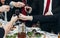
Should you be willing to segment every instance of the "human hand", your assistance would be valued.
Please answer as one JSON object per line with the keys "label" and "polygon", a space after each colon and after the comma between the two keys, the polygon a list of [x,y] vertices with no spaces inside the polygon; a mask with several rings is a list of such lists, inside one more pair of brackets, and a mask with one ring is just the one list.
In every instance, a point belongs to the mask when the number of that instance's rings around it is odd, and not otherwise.
{"label": "human hand", "polygon": [[31,16],[26,16],[22,14],[19,14],[19,19],[24,20],[32,20],[34,18]]}
{"label": "human hand", "polygon": [[31,13],[32,9],[33,8],[29,6],[25,6],[25,11],[29,13]]}
{"label": "human hand", "polygon": [[0,8],[0,12],[10,11],[8,10],[10,10],[10,6],[8,5],[2,5]]}
{"label": "human hand", "polygon": [[12,16],[11,21],[13,23],[17,21],[18,19],[18,17],[16,16]]}
{"label": "human hand", "polygon": [[22,2],[17,2],[17,7],[19,7],[20,8],[25,6],[26,5]]}

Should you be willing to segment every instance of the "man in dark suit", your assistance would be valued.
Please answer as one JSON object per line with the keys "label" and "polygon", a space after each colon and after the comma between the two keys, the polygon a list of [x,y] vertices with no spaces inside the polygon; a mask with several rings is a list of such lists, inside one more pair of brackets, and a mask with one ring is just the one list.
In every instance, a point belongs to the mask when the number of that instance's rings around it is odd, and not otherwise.
{"label": "man in dark suit", "polygon": [[[59,32],[59,29],[57,29],[57,26],[60,26],[58,25],[58,18],[59,18],[60,12],[59,10],[60,10],[60,2],[59,2],[60,0],[53,0],[50,2],[50,5],[51,7],[49,7],[48,11],[45,13],[45,10],[44,9],[46,8],[44,6],[45,6],[45,1],[44,0],[32,0],[33,1],[29,0],[28,5],[30,5],[32,7],[32,13],[31,14],[33,16],[33,21],[32,22],[40,21],[40,24],[41,26],[40,26],[42,30],[50,32],[52,31],[56,33]],[[20,19],[22,19],[22,20],[28,20],[27,18],[30,18],[29,20],[32,19],[29,16],[25,17],[24,15],[20,15]],[[23,19],[26,18],[26,19]],[[51,8],[53,8],[51,9]],[[45,13],[45,14],[44,13]],[[58,30],[58,31],[57,30]]]}

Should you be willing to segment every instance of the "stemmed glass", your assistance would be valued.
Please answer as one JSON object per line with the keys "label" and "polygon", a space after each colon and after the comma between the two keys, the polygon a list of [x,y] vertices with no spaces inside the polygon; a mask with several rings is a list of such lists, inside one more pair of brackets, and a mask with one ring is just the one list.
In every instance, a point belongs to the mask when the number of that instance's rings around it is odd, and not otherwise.
{"label": "stemmed glass", "polygon": [[[18,17],[19,18],[18,14],[19,15],[20,12],[19,9],[16,9],[15,11],[15,15],[17,15]],[[18,25],[22,22],[18,21],[20,20],[18,19],[16,23]]]}
{"label": "stemmed glass", "polygon": [[5,19],[4,17],[5,23],[6,25],[7,21],[7,12],[5,10],[4,14],[5,12]]}

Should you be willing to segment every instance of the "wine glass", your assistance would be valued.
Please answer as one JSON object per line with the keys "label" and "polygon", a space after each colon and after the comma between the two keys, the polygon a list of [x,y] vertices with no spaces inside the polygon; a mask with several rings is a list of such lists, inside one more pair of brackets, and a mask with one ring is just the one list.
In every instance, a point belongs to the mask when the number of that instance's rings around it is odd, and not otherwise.
{"label": "wine glass", "polygon": [[6,24],[8,22],[7,19],[7,11],[4,12],[5,16],[4,18],[5,22],[4,24]]}
{"label": "wine glass", "polygon": [[[17,10],[16,8],[15,13],[18,17],[19,18],[19,16],[18,16],[20,12],[18,8]],[[22,22],[18,21],[20,20],[18,19],[16,23],[18,25]]]}

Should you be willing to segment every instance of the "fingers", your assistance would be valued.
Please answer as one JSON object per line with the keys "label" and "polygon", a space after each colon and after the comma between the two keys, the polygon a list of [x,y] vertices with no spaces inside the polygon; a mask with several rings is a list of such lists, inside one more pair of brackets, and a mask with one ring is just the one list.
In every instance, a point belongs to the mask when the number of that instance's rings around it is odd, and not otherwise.
{"label": "fingers", "polygon": [[3,12],[8,11],[10,10],[10,6],[8,5],[2,5],[1,8],[2,13]]}
{"label": "fingers", "polygon": [[11,4],[9,5],[20,8],[25,6],[26,5],[22,2],[15,2],[13,1],[9,3]]}
{"label": "fingers", "polygon": [[24,20],[22,19],[26,19],[23,17],[26,17],[22,14],[19,14],[19,19]]}
{"label": "fingers", "polygon": [[11,20],[12,22],[16,22],[18,19],[19,18],[15,15],[13,16],[12,16]]}
{"label": "fingers", "polygon": [[20,8],[25,6],[25,4],[21,2],[16,2],[12,4],[16,7],[19,7]]}
{"label": "fingers", "polygon": [[34,18],[30,16],[26,16],[20,13],[19,16],[19,17],[14,15],[13,17],[12,15],[11,21],[14,22],[15,22],[19,19],[24,21],[25,20],[32,20]]}
{"label": "fingers", "polygon": [[17,2],[17,6],[20,7],[20,8],[25,6],[25,4],[21,2]]}
{"label": "fingers", "polygon": [[30,16],[26,16],[22,14],[19,14],[19,19],[22,20],[28,20],[28,17]]}
{"label": "fingers", "polygon": [[31,7],[27,6],[25,6],[25,11],[29,13],[31,13],[32,9]]}

